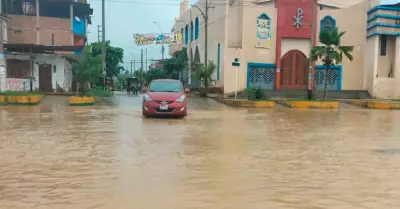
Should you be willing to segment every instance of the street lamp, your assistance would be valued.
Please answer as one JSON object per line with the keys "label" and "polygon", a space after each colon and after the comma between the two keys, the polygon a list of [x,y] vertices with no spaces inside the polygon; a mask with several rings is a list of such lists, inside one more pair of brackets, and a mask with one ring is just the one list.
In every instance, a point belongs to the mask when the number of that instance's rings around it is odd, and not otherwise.
{"label": "street lamp", "polygon": [[[165,48],[164,50],[164,46],[162,43],[162,50],[161,48],[162,56],[162,60],[164,60],[164,54]],[[164,33],[160,26],[157,22],[154,21],[153,23],[157,25],[160,30],[163,36]]]}

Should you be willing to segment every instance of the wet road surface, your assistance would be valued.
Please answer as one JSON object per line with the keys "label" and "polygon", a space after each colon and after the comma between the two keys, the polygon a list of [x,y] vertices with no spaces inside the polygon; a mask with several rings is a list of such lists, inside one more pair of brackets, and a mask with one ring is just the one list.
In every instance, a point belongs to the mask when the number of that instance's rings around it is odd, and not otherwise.
{"label": "wet road surface", "polygon": [[141,117],[140,98],[116,95],[113,104],[94,107],[66,107],[66,97],[47,96],[41,105],[33,107],[0,107],[0,209],[51,208],[73,209],[82,208],[119,209],[176,209],[180,208],[201,209],[287,209],[291,208],[312,209],[398,209],[400,204],[400,111],[365,110],[361,109],[322,110],[301,110],[278,108],[272,110],[260,109],[232,109],[209,99],[191,98],[189,104],[189,115],[184,119],[146,119]]}

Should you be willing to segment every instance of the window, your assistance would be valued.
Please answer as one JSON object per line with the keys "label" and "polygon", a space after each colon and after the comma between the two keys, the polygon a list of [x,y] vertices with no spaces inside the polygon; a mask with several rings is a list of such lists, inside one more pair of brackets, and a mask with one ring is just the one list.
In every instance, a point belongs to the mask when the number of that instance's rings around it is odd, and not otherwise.
{"label": "window", "polygon": [[172,81],[154,81],[150,83],[149,90],[151,92],[182,92],[183,90],[182,86],[180,82]]}
{"label": "window", "polygon": [[57,72],[56,65],[53,65],[53,73],[56,73]]}
{"label": "window", "polygon": [[190,34],[191,32],[190,36],[190,40],[193,41],[194,31],[193,25],[193,21],[191,21],[190,28]]}
{"label": "window", "polygon": [[[395,21],[396,25],[400,25],[400,19],[396,19],[396,23]],[[397,16],[400,16],[400,10],[398,13],[397,11]]]}
{"label": "window", "polygon": [[197,41],[199,34],[199,19],[200,18],[196,17],[195,24],[195,38]]}
{"label": "window", "polygon": [[336,23],[335,19],[332,19],[334,18],[330,16],[326,16],[321,20],[320,24],[320,28],[323,29],[331,30],[336,27]]}
{"label": "window", "polygon": [[380,55],[382,56],[386,56],[386,52],[387,40],[387,36],[385,35],[381,35],[380,38]]}
{"label": "window", "polygon": [[185,28],[185,37],[184,35],[185,39],[185,44],[188,44],[188,37],[189,39],[188,35],[189,35],[188,31],[189,33],[188,29],[188,25],[186,25]]}

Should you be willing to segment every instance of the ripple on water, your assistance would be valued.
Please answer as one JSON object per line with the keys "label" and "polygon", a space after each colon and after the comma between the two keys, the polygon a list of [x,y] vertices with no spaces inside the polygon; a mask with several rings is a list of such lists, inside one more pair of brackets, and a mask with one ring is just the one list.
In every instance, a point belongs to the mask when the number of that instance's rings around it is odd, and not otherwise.
{"label": "ripple on water", "polygon": [[[282,108],[271,110],[235,109],[215,104],[209,100],[191,99],[189,116],[183,119],[149,119],[141,117],[140,102],[132,98],[119,98],[118,102],[123,105],[79,108],[60,106],[48,108],[42,113],[37,109],[25,109],[22,115],[15,109],[0,112],[0,208],[61,208],[65,209],[88,208],[110,209],[129,208],[153,209],[164,208],[228,208],[232,209],[255,208],[320,208],[339,209],[374,208],[397,209],[400,204],[400,150],[399,131],[400,112],[390,111],[347,110],[341,111],[295,110]],[[131,100],[137,106],[129,106]]]}

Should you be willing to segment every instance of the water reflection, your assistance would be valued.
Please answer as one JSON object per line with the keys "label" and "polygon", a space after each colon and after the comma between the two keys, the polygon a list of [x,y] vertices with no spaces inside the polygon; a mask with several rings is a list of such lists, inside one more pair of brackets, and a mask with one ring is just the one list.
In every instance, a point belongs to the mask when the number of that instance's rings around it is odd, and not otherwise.
{"label": "water reflection", "polygon": [[1,108],[0,141],[0,208],[103,208],[221,208],[239,209],[248,208],[352,208],[397,208],[400,203],[400,157],[398,153],[400,129],[396,129],[400,116],[399,111],[372,111],[360,109],[343,109],[339,111],[301,110],[278,108],[273,110],[239,109],[228,108],[210,100],[192,99],[189,106],[192,110],[186,119],[142,119],[138,98],[126,98],[120,97],[114,106],[88,107],[69,107],[53,101],[34,107],[5,107]]}

